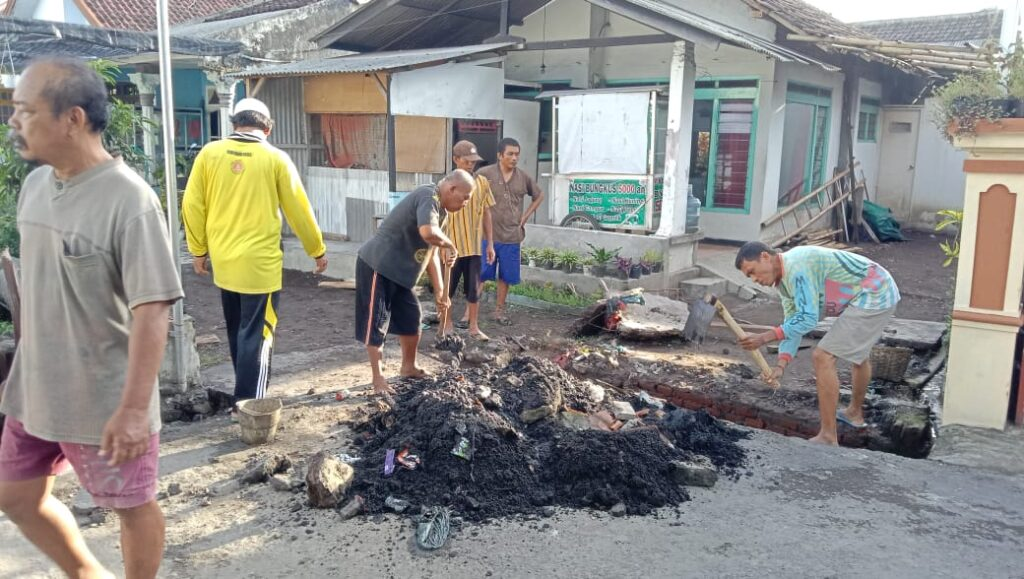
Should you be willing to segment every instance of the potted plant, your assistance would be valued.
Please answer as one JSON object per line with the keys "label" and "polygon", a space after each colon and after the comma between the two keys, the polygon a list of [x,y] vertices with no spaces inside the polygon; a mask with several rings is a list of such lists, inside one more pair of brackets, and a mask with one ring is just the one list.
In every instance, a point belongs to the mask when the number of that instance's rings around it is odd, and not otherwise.
{"label": "potted plant", "polygon": [[559,252],[551,248],[545,248],[540,251],[538,258],[538,262],[546,269],[556,269],[558,265]]}
{"label": "potted plant", "polygon": [[936,103],[936,123],[950,140],[959,135],[972,134],[978,122],[982,120],[993,121],[1005,115],[1007,106],[1006,95],[1003,89],[998,71],[990,69],[958,74],[953,80],[942,87],[935,93]]}
{"label": "potted plant", "polygon": [[521,260],[524,265],[528,265],[530,267],[537,267],[538,256],[540,252],[539,248],[525,247],[521,251]]}
{"label": "potted plant", "polygon": [[624,280],[629,279],[634,265],[633,258],[617,257],[615,258],[616,266],[616,273],[618,278]]}
{"label": "potted plant", "polygon": [[580,266],[583,274],[588,276],[593,274],[592,273],[593,259],[589,257],[582,257]]}
{"label": "potted plant", "polygon": [[558,259],[558,263],[565,274],[573,273],[578,268],[582,258],[578,252],[571,250],[567,250],[560,253]]}
{"label": "potted plant", "polygon": [[649,250],[645,252],[641,258],[641,263],[648,271],[645,273],[658,273],[662,271],[663,261],[663,256],[661,252],[654,250]]}
{"label": "potted plant", "polygon": [[617,257],[621,248],[617,248],[612,251],[602,247],[597,247],[592,244],[586,243],[591,250],[590,255],[592,262],[592,269],[593,275],[600,277],[607,275],[607,267],[611,261]]}

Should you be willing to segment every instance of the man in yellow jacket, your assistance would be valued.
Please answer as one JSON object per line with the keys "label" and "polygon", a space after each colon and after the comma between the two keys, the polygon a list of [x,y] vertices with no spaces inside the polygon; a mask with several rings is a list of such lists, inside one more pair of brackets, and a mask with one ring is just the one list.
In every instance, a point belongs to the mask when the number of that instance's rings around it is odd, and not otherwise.
{"label": "man in yellow jacket", "polygon": [[222,302],[236,382],[234,394],[236,401],[265,397],[269,380],[278,298],[282,285],[281,212],[303,244],[306,253],[316,261],[315,273],[322,273],[327,265],[326,248],[296,168],[287,154],[266,142],[273,125],[267,105],[256,99],[245,98],[236,103],[232,118],[234,133],[227,138],[206,145],[195,159],[183,200],[183,218],[189,250],[194,255],[194,271],[200,275],[209,275],[208,264],[212,266],[215,284],[221,289]]}

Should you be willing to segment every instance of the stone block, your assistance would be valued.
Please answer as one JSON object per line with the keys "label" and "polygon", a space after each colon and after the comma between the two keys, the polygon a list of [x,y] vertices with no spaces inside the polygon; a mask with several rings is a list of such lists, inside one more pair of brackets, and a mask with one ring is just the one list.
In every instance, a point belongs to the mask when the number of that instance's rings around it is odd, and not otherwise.
{"label": "stone block", "polygon": [[618,420],[625,422],[636,418],[636,413],[631,404],[625,401],[616,401],[611,404],[614,417]]}
{"label": "stone block", "polygon": [[352,467],[342,462],[325,451],[315,454],[310,461],[306,477],[307,494],[310,505],[317,508],[333,508],[338,505],[350,486],[354,476],[354,471]]}
{"label": "stone block", "polygon": [[672,474],[674,479],[678,484],[688,486],[713,487],[717,481],[718,475],[717,470],[708,458],[703,456],[699,456],[689,461],[674,461],[672,464]]}

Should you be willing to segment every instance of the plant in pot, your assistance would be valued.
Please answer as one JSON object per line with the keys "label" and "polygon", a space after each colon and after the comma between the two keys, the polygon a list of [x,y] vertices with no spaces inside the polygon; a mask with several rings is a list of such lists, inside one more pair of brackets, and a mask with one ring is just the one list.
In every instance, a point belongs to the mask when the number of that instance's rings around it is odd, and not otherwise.
{"label": "plant in pot", "polygon": [[959,74],[951,81],[935,92],[936,104],[935,122],[950,141],[955,137],[973,133],[978,122],[984,120],[993,121],[1005,115],[1007,106],[1006,93],[1001,83],[999,72],[993,69],[986,69]]}
{"label": "plant in pot", "polygon": [[579,253],[571,250],[561,252],[559,255],[558,263],[564,273],[573,273],[579,266],[582,259]]}
{"label": "plant in pot", "polygon": [[581,270],[584,275],[592,275],[593,259],[590,257],[582,257],[580,265]]}
{"label": "plant in pot", "polygon": [[617,257],[621,248],[617,248],[613,250],[609,250],[606,248],[593,246],[593,244],[587,243],[591,250],[590,255],[592,262],[592,274],[598,277],[602,277],[608,274],[607,268],[610,262]]}
{"label": "plant in pot", "polygon": [[663,262],[663,257],[661,252],[654,250],[647,250],[641,258],[641,263],[646,269],[646,274],[657,273],[662,270]]}
{"label": "plant in pot", "polygon": [[543,248],[538,257],[538,262],[546,269],[556,269],[558,265],[559,252],[551,248]]}
{"label": "plant in pot", "polygon": [[521,260],[524,265],[528,265],[530,267],[537,267],[538,258],[540,251],[538,248],[528,247],[524,247],[521,251]]}
{"label": "plant in pot", "polygon": [[623,280],[629,279],[634,265],[633,258],[628,258],[616,256],[615,260],[616,266],[616,277]]}

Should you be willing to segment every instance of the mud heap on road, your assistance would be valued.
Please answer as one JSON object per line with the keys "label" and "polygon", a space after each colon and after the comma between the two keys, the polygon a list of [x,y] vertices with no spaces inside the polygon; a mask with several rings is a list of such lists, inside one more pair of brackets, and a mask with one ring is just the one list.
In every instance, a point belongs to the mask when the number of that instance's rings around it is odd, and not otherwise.
{"label": "mud heap on road", "polygon": [[413,513],[421,507],[447,506],[471,521],[518,514],[550,514],[553,507],[610,509],[614,514],[644,514],[663,506],[677,505],[689,499],[685,485],[712,485],[719,474],[735,478],[746,468],[746,455],[737,441],[750,435],[730,427],[703,413],[677,409],[645,394],[628,396],[573,377],[548,361],[522,355],[500,369],[477,368],[447,371],[439,376],[405,383],[391,406],[382,409],[359,424],[361,455],[349,495],[362,495],[367,513],[386,512],[388,503],[407,501]]}

